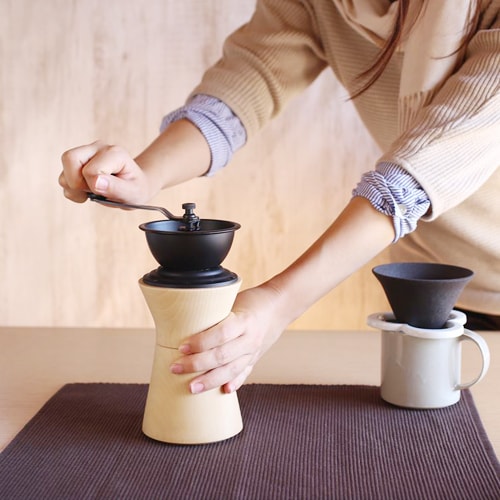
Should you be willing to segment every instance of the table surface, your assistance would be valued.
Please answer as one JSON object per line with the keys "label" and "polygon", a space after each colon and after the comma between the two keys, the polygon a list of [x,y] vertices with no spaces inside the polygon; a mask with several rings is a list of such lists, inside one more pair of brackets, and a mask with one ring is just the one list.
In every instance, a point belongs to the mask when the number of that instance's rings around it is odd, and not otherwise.
{"label": "table surface", "polygon": [[[154,329],[106,329],[1,327],[0,332],[0,451],[4,448],[54,393],[66,383],[87,382],[148,383],[151,371],[155,339]],[[291,330],[284,333],[273,347],[263,356],[247,380],[250,383],[298,384],[349,384],[380,385],[380,331],[301,331]],[[497,455],[500,456],[500,332],[480,332],[490,348],[491,364],[486,377],[471,389],[484,426]],[[464,381],[474,378],[480,363],[479,353],[470,342],[464,342],[463,347],[462,375]]]}

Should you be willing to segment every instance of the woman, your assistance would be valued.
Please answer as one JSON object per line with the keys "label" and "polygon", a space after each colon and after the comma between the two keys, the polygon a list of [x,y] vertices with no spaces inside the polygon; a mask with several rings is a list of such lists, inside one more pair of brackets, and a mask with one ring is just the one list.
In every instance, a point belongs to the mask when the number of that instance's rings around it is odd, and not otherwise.
{"label": "woman", "polygon": [[204,372],[190,381],[193,394],[219,386],[228,393],[239,388],[257,361],[293,319],[390,244],[394,260],[439,261],[473,268],[476,276],[461,296],[461,306],[490,320],[500,315],[500,168],[500,17],[500,1],[444,0],[439,2],[370,0],[260,0],[251,20],[226,40],[223,58],[207,71],[185,106],[164,118],[161,135],[134,160],[123,149],[98,142],[63,153],[63,172],[59,179],[67,198],[83,203],[89,191],[120,201],[144,204],[162,189],[201,175],[211,175],[227,163],[233,153],[283,109],[289,99],[308,86],[327,65],[350,93],[360,116],[384,152],[373,170],[364,174],[345,209],[320,238],[292,265],[260,286],[240,292],[230,316],[218,325],[189,338],[180,348],[180,357],[170,368],[173,373]]}

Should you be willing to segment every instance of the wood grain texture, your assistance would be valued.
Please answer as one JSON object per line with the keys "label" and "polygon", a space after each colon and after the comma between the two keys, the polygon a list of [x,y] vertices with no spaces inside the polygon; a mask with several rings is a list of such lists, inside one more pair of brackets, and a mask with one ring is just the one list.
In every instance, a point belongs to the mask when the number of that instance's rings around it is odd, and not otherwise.
{"label": "wood grain texture", "polygon": [[[138,224],[150,220],[152,214],[111,209],[87,203],[80,206],[65,200],[56,181],[61,170],[60,155],[66,149],[98,139],[124,146],[135,155],[156,136],[162,116],[182,104],[208,65],[217,60],[224,38],[250,16],[254,0],[183,0],[110,0],[102,3],[96,0],[44,0],[2,0],[0,7],[0,273],[0,325],[127,327],[153,326],[153,322],[136,281],[156,266]],[[344,90],[326,70],[306,92],[294,100],[283,114],[237,154],[231,166],[213,178],[200,178],[161,193],[153,202],[178,213],[182,202],[195,200],[201,217],[235,220],[243,225],[224,264],[242,278],[244,288],[256,285],[287,266],[316,239],[342,209],[362,172],[372,168],[379,151],[365,130]],[[370,272],[371,262],[299,318],[291,328],[363,328],[369,313],[387,309],[385,298]]]}
{"label": "wood grain texture", "polygon": [[140,286],[154,319],[156,327],[156,343],[152,371],[144,413],[143,424],[143,432],[149,437],[164,442],[182,444],[198,444],[218,441],[232,437],[242,430],[243,424],[236,392],[227,394],[218,388],[199,394],[189,393],[189,383],[194,379],[193,374],[171,374],[170,367],[179,357],[178,347],[186,337],[217,324],[229,315],[240,286],[240,281],[212,288],[186,289],[165,288],[147,285],[141,279]]}

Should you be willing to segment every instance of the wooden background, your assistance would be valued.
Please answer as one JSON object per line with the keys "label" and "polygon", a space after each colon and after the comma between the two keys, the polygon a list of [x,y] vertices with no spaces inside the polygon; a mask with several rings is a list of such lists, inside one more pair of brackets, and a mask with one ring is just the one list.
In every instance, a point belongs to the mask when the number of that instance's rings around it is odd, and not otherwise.
{"label": "wooden background", "polygon": [[[254,0],[8,0],[0,0],[0,321],[2,325],[129,327],[153,326],[136,280],[156,266],[138,225],[153,218],[149,212],[115,210],[88,203],[78,205],[66,200],[57,184],[63,150],[99,139],[126,147],[134,156],[156,136],[163,115],[181,105],[208,65],[217,60],[224,37],[248,18],[254,7]],[[345,93],[327,71],[254,141],[238,154],[230,167],[213,178],[201,178],[161,193],[153,202],[181,214],[181,202],[196,201],[200,217],[236,220],[243,226],[224,265],[241,276],[245,287],[256,285],[288,265],[319,236],[342,209],[362,172],[371,168],[379,152],[363,127]],[[372,262],[337,288],[294,323],[292,328],[364,328],[367,314],[388,308],[380,288],[371,273]]]}

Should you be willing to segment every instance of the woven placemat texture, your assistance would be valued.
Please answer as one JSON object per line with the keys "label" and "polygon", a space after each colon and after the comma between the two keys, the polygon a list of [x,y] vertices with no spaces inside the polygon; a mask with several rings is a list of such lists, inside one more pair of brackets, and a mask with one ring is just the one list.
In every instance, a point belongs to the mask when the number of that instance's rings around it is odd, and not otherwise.
{"label": "woven placemat texture", "polygon": [[480,421],[470,393],[465,390],[459,403],[445,409],[420,411],[396,408],[382,401],[377,386],[246,385],[238,391],[245,429],[239,435],[223,442],[194,446],[163,444],[145,437],[140,430],[148,386],[140,384],[68,384],[54,395],[0,455],[0,498],[5,499],[346,499],[500,499],[500,467]]}

